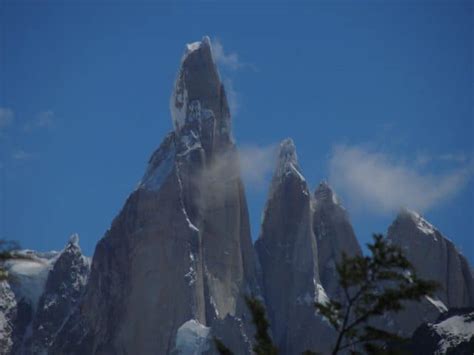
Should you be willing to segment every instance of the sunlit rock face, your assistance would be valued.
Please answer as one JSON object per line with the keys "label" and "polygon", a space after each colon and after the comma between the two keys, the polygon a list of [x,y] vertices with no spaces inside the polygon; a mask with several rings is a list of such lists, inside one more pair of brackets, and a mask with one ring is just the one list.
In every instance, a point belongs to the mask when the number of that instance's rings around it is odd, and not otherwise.
{"label": "sunlit rock face", "polygon": [[[202,41],[187,45],[180,66],[170,103],[174,128],[150,159],[147,171],[137,189],[130,195],[121,211],[97,247],[93,259],[90,280],[78,312],[72,315],[54,347],[54,353],[87,354],[165,354],[176,352],[176,336],[178,329],[192,319],[229,344],[235,344],[235,338],[252,339],[250,318],[243,299],[246,294],[259,294],[256,273],[256,262],[251,241],[246,200],[238,166],[238,158],[231,134],[231,122],[225,92],[213,59],[209,38],[205,37]],[[238,349],[246,349],[241,353],[250,353],[251,345],[248,340]]]}
{"label": "sunlit rock face", "polygon": [[315,313],[314,302],[327,299],[319,278],[318,267],[318,253],[316,241],[312,228],[311,197],[305,180],[301,173],[294,145],[290,139],[281,142],[277,163],[263,217],[261,233],[256,243],[256,248],[262,269],[264,294],[274,339],[282,354],[297,354],[309,349],[322,351],[330,346],[333,335],[330,326]]}
{"label": "sunlit rock face", "polygon": [[436,228],[415,212],[407,210],[402,210],[389,228],[387,236],[392,243],[401,247],[404,254],[413,265],[419,277],[424,279],[436,281],[440,286],[434,297],[429,297],[419,304],[408,303],[406,310],[395,315],[396,327],[401,332],[409,335],[422,323],[436,320],[440,314],[451,308],[468,307],[474,306],[474,279],[472,270],[464,256],[458,251],[452,242],[441,234]]}
{"label": "sunlit rock face", "polygon": [[361,249],[357,240],[346,211],[339,202],[337,197],[333,190],[326,182],[321,182],[314,193],[313,214],[313,230],[316,237],[318,248],[318,258],[321,283],[330,298],[343,299],[342,291],[340,287],[336,267],[337,264],[341,262],[343,253],[349,257],[353,257],[357,255],[362,255]]}

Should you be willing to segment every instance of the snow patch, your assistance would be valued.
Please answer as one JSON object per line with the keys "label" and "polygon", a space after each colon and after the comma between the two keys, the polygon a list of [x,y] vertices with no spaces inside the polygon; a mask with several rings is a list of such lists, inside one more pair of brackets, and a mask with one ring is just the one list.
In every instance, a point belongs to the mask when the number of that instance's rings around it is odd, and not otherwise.
{"label": "snow patch", "polygon": [[195,51],[200,48],[201,42],[199,41],[195,42],[186,44],[186,48],[187,54],[191,52]]}
{"label": "snow patch", "polygon": [[435,241],[437,241],[436,233],[437,231],[433,225],[432,225],[417,213],[411,210],[405,209],[403,212],[409,215],[419,230],[426,235],[428,235],[432,236]]}
{"label": "snow patch", "polygon": [[186,48],[185,53],[182,59],[184,61],[189,54],[201,48],[201,46],[206,45],[210,47],[211,46],[211,42],[209,37],[208,36],[204,36],[201,41],[198,41],[191,43],[186,44]]}
{"label": "snow patch", "polygon": [[289,163],[289,169],[288,169],[286,174],[288,175],[289,174],[292,172],[296,174],[299,178],[302,181],[306,181],[305,179],[298,169],[293,163]]}
{"label": "snow patch", "polygon": [[448,309],[444,303],[440,300],[436,298],[436,299],[433,298],[429,296],[425,296],[426,299],[441,313],[447,312],[448,310]]}
{"label": "snow patch", "polygon": [[474,337],[474,320],[471,313],[471,315],[461,315],[453,316],[437,324],[432,325],[432,327],[442,338],[439,343],[439,348],[435,354],[445,354],[447,350],[458,345],[463,342],[468,341]]}
{"label": "snow patch", "polygon": [[330,300],[321,284],[317,283],[316,287],[317,289],[317,296],[316,300],[317,302],[322,304],[326,304],[330,302]]}
{"label": "snow patch", "polygon": [[209,349],[209,345],[210,339],[209,335],[210,331],[210,328],[203,325],[196,320],[192,319],[184,323],[179,327],[177,332],[175,349],[178,354],[183,355],[198,355],[203,353]]}

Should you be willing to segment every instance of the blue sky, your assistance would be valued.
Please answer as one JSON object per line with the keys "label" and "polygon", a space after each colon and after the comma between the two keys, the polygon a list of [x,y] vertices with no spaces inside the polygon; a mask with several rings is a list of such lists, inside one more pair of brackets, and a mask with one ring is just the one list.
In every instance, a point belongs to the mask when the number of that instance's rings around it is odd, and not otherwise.
{"label": "blue sky", "polygon": [[172,127],[168,103],[184,45],[209,34],[219,49],[218,62],[233,105],[234,134],[239,147],[256,158],[244,168],[253,234],[256,238],[272,167],[267,158],[279,140],[291,136],[296,144],[302,170],[312,190],[323,178],[331,182],[347,208],[361,243],[367,242],[372,232],[385,232],[401,205],[418,210],[447,236],[474,262],[473,101],[473,2],[450,1],[323,1],[287,3],[172,2],[2,1],[0,7],[1,44],[0,61],[0,236],[19,241],[23,247],[42,250],[61,249],[72,232],[79,232],[84,253],[92,255],[95,246],[143,174],[148,157]]}

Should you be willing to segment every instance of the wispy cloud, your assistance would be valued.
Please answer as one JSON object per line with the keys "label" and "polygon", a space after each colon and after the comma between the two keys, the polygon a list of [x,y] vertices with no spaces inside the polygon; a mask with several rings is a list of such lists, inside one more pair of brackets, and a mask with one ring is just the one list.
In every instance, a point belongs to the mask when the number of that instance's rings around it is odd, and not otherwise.
{"label": "wispy cloud", "polygon": [[271,175],[275,167],[277,148],[278,144],[273,144],[265,146],[248,145],[244,145],[239,148],[240,168],[242,176],[248,187],[261,188],[265,182]]}
{"label": "wispy cloud", "polygon": [[447,153],[438,155],[434,155],[418,153],[415,160],[416,164],[420,166],[425,166],[431,163],[443,162],[456,164],[468,162],[468,158],[466,154],[460,153]]}
{"label": "wispy cloud", "polygon": [[55,115],[54,111],[50,110],[46,110],[37,114],[35,118],[28,122],[24,125],[24,130],[28,132],[33,130],[34,129],[48,129],[53,127],[55,122]]}
{"label": "wispy cloud", "polygon": [[212,51],[214,59],[220,69],[223,82],[226,89],[227,97],[232,115],[236,115],[239,109],[240,95],[236,90],[234,85],[233,76],[237,70],[246,69],[251,69],[255,70],[255,66],[249,63],[242,62],[236,52],[230,52],[225,50],[221,42],[217,37],[211,40],[212,47]]}
{"label": "wispy cloud", "polygon": [[3,107],[0,107],[0,130],[1,130],[9,126],[13,123],[14,117],[14,113],[12,109]]}
{"label": "wispy cloud", "polygon": [[35,156],[32,154],[20,149],[14,152],[13,151],[12,158],[15,160],[20,160],[22,161],[31,159]]}
{"label": "wispy cloud", "polygon": [[352,208],[356,209],[360,208],[381,213],[393,212],[401,207],[406,207],[423,212],[437,206],[451,198],[464,188],[466,184],[472,176],[473,170],[473,165],[466,161],[445,173],[433,173],[422,171],[415,158],[411,164],[402,159],[397,159],[385,154],[373,151],[361,146],[338,145],[333,150],[329,164],[329,174],[331,182]]}
{"label": "wispy cloud", "polygon": [[246,187],[253,190],[258,190],[266,186],[266,182],[268,181],[275,166],[275,161],[276,145],[262,146],[248,145],[244,145],[239,147],[238,151],[234,150],[230,150],[224,153],[215,156],[211,163],[198,174],[193,175],[193,182],[203,191],[209,191],[202,196],[209,194],[213,195],[212,199],[225,201],[230,196],[235,193],[235,186],[232,182],[241,177]]}
{"label": "wispy cloud", "polygon": [[227,99],[229,106],[230,111],[232,115],[236,115],[238,113],[240,100],[239,98],[239,94],[235,89],[233,81],[230,77],[224,76],[223,78],[223,82],[225,89]]}
{"label": "wispy cloud", "polygon": [[222,44],[218,38],[212,39],[212,51],[214,59],[218,65],[223,66],[227,68],[232,70],[236,70],[243,67],[245,64],[240,61],[238,54],[234,52],[226,53]]}

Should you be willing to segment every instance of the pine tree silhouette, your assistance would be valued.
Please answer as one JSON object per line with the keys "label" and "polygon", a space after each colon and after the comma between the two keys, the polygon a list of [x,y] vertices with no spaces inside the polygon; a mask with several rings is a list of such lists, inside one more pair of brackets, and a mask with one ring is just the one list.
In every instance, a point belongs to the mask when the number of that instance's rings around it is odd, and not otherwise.
{"label": "pine tree silhouette", "polygon": [[368,354],[390,353],[385,349],[387,343],[405,341],[398,335],[373,326],[370,321],[389,312],[397,312],[403,309],[403,301],[420,301],[424,296],[431,295],[439,287],[435,282],[423,280],[417,277],[413,267],[403,254],[399,247],[388,243],[382,235],[373,235],[374,242],[368,246],[371,256],[357,256],[350,258],[343,254],[341,263],[337,265],[338,280],[344,295],[342,301],[332,300],[325,303],[315,303],[316,310],[329,321],[338,334],[332,353],[337,354],[344,350],[350,350],[353,355],[359,353],[357,349],[363,348]]}

